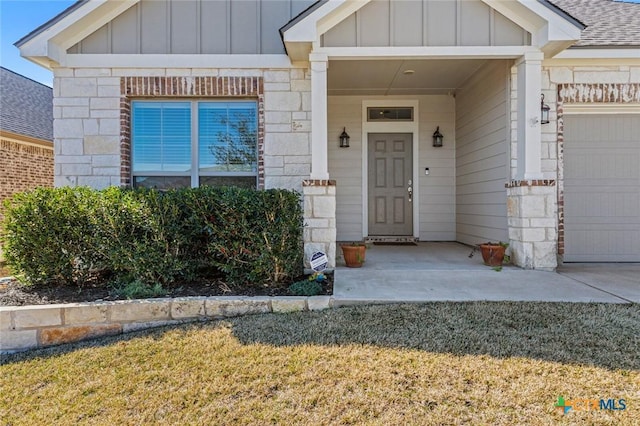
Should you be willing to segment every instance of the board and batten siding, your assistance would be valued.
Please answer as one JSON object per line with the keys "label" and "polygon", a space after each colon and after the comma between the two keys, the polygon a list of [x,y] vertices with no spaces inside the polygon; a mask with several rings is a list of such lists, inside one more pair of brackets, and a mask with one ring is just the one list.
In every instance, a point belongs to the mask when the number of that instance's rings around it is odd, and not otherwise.
{"label": "board and batten siding", "polygon": [[457,233],[456,240],[468,244],[476,244],[488,241],[508,241],[507,200],[505,185],[507,181],[509,160],[508,151],[509,130],[508,125],[508,72],[509,66],[506,61],[489,61],[457,91],[456,102],[456,227]]}
{"label": "board and batten siding", "polygon": [[332,47],[415,46],[515,46],[530,45],[531,37],[528,32],[480,0],[451,0],[447,1],[419,0],[377,0],[371,2],[354,13],[323,35],[322,42],[324,46]]}
{"label": "board and batten siding", "polygon": [[[417,172],[419,179],[419,221],[420,231],[419,238],[423,241],[451,241],[455,239],[455,102],[452,96],[442,95],[411,96],[385,96],[385,100],[395,99],[418,100],[419,104],[419,168]],[[374,96],[328,96],[328,128],[329,142],[328,157],[330,178],[336,180],[336,216],[338,241],[354,241],[362,239],[363,220],[362,165],[362,128],[363,124],[362,109],[363,101],[381,99]],[[433,148],[432,143],[432,135],[438,125],[445,136],[444,148]],[[350,136],[350,148],[338,148],[338,138],[344,127]],[[428,176],[423,172],[427,166],[431,170]]]}
{"label": "board and batten siding", "polygon": [[183,0],[179,1],[161,0],[142,0],[114,19],[69,49],[68,53],[83,54],[285,54],[278,29],[312,4],[315,0]]}

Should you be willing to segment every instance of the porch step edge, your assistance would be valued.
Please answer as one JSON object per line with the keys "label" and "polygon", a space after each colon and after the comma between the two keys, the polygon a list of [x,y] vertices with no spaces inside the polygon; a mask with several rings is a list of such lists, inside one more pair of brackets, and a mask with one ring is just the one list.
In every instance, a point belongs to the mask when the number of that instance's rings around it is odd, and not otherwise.
{"label": "porch step edge", "polygon": [[365,243],[377,243],[375,242],[382,243],[416,243],[420,240],[416,237],[396,236],[370,236],[364,238]]}

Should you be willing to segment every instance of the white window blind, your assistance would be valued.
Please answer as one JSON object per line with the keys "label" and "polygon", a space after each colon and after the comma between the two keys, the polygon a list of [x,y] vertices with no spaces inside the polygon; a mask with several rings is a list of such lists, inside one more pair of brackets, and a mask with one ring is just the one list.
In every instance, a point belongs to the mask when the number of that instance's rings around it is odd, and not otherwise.
{"label": "white window blind", "polygon": [[134,173],[145,172],[189,172],[191,168],[191,107],[189,102],[144,102],[133,102],[132,109],[132,168]]}
{"label": "white window blind", "polygon": [[249,101],[141,101],[132,101],[131,141],[132,145],[132,174],[134,185],[165,189],[185,186],[212,185],[227,185],[249,187],[256,187],[258,158],[257,141],[257,103]]}

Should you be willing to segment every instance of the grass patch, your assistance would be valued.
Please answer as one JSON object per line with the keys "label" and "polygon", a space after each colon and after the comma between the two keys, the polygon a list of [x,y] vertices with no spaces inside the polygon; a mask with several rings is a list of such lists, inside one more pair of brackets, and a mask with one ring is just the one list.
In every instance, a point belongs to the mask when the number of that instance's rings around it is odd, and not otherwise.
{"label": "grass patch", "polygon": [[[0,419],[9,424],[290,424],[541,424],[637,424],[640,414],[640,339],[640,311],[637,305],[474,302],[355,307],[317,312],[261,315],[160,329],[5,357],[0,368]],[[559,395],[570,398],[624,398],[628,404],[625,411],[570,412],[564,416],[553,406]]]}

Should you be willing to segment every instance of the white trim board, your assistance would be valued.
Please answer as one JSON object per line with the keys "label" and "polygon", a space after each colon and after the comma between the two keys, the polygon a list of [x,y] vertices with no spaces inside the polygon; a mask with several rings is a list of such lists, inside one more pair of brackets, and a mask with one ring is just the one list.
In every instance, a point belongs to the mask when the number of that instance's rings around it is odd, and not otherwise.
{"label": "white trim board", "polygon": [[565,103],[563,106],[563,115],[578,114],[640,114],[640,104],[637,103],[633,104],[591,104],[587,105],[583,104],[575,104]]}
{"label": "white trim board", "polygon": [[249,68],[253,69],[272,68],[295,68],[290,59],[286,54],[267,54],[263,55],[245,54],[174,54],[170,55],[158,54],[146,54],[142,55],[130,54],[66,54],[60,61],[61,66],[76,68],[207,68]]}
{"label": "white trim board", "polygon": [[529,46],[445,46],[425,47],[420,46],[416,47],[320,47],[314,50],[314,53],[325,54],[330,60],[350,60],[354,59],[365,60],[406,59],[513,59],[521,57],[529,53],[541,52],[538,48]]}

